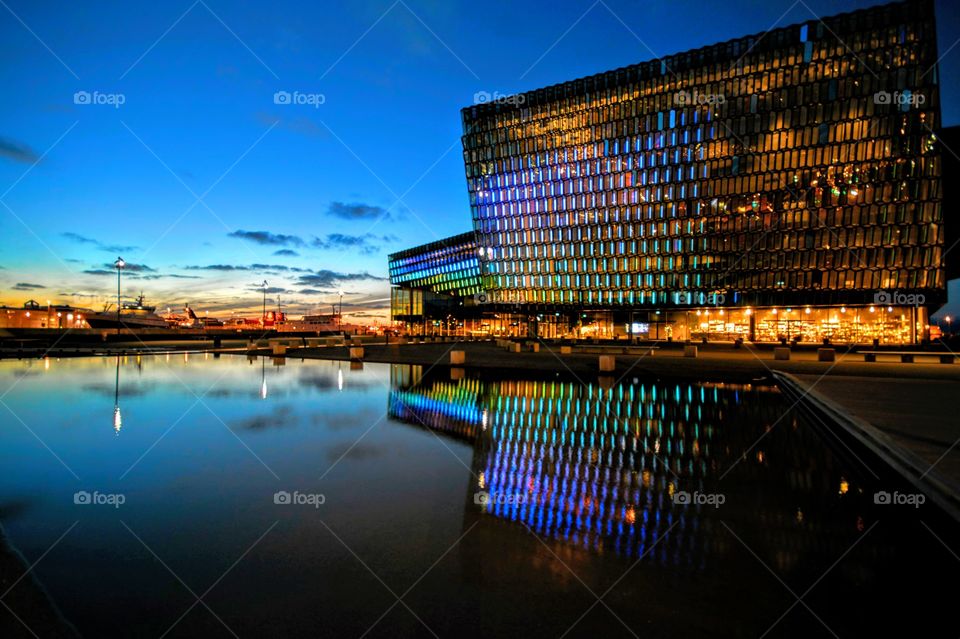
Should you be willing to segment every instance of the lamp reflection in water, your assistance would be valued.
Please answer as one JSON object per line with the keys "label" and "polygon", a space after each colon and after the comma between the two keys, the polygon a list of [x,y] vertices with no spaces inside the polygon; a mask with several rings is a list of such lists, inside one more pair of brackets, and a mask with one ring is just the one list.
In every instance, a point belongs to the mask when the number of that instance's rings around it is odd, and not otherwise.
{"label": "lamp reflection in water", "polygon": [[115,390],[115,403],[113,417],[113,427],[116,435],[118,436],[122,426],[122,421],[121,412],[119,404],[119,383],[120,361],[120,356],[117,356],[116,361]]}
{"label": "lamp reflection in water", "polygon": [[268,394],[267,384],[265,376],[265,367],[266,357],[261,357],[262,365],[262,371],[260,393],[260,398],[265,400],[267,398]]}

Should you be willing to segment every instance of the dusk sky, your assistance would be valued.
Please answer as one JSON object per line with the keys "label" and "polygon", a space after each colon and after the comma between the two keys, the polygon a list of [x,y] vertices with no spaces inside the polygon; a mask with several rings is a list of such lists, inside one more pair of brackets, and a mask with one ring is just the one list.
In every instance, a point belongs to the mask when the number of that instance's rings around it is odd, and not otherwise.
{"label": "dusk sky", "polygon": [[[738,37],[878,3],[825,0],[696,2],[577,1],[480,3],[433,0],[350,2],[268,2],[211,0],[156,2],[49,2],[45,0],[0,0],[0,81],[5,88],[0,108],[0,304],[19,305],[31,298],[100,309],[116,295],[113,262],[119,254],[133,266],[124,276],[124,297],[141,291],[160,308],[190,306],[223,315],[232,310],[259,309],[264,278],[291,314],[328,310],[344,289],[344,312],[387,316],[386,254],[471,229],[460,139],[460,109],[473,103],[475,92],[510,94]],[[960,71],[960,7],[945,1],[937,3],[941,79],[955,78]],[[960,124],[958,83],[944,82],[941,98],[945,125]],[[276,92],[287,92],[297,104],[275,104]],[[950,295],[956,314],[957,281]]]}

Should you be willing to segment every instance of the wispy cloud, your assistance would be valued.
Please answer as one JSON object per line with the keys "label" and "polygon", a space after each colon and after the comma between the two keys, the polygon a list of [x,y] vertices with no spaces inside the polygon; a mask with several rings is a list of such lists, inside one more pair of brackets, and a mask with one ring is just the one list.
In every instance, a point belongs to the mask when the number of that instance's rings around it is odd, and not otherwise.
{"label": "wispy cloud", "polygon": [[22,291],[29,291],[43,289],[47,288],[46,286],[38,284],[24,282],[20,282],[15,284],[12,288],[13,290]]}
{"label": "wispy cloud", "polygon": [[292,257],[298,257],[300,254],[296,251],[289,249],[281,249],[276,251],[272,254],[273,256]]}
{"label": "wispy cloud", "polygon": [[107,244],[95,239],[71,232],[63,232],[60,236],[78,244],[82,244],[94,246],[98,249],[113,253],[120,253],[138,250],[138,246],[128,245],[123,245]]}
{"label": "wispy cloud", "polygon": [[18,162],[29,164],[33,164],[39,160],[39,156],[28,146],[22,143],[6,138],[0,137],[0,156],[8,158]]}
{"label": "wispy cloud", "polygon": [[366,220],[377,219],[383,216],[389,216],[387,212],[383,207],[358,203],[350,203],[350,204],[334,201],[329,206],[327,210],[327,214],[332,216],[350,220]]}
{"label": "wispy cloud", "polygon": [[338,283],[346,281],[385,281],[387,278],[380,277],[372,275],[366,272],[356,273],[346,273],[324,269],[305,275],[299,276],[296,283],[302,286],[313,287],[328,288],[335,287]]}
{"label": "wispy cloud", "polygon": [[380,243],[394,241],[394,236],[388,235],[377,235],[370,233],[362,235],[352,235],[337,233],[327,234],[324,238],[315,238],[311,244],[313,247],[326,250],[353,250],[368,255],[378,252],[381,248]]}
{"label": "wispy cloud", "polygon": [[[144,264],[140,264],[131,262],[125,262],[123,269],[126,277],[138,277],[144,274],[153,273],[157,273],[155,269]],[[83,273],[91,275],[116,275],[116,269],[113,263],[105,263],[101,267],[84,270]]]}
{"label": "wispy cloud", "polygon": [[298,246],[303,246],[306,244],[303,239],[295,235],[277,234],[267,231],[249,231],[241,229],[228,234],[229,237],[249,241],[261,245]]}

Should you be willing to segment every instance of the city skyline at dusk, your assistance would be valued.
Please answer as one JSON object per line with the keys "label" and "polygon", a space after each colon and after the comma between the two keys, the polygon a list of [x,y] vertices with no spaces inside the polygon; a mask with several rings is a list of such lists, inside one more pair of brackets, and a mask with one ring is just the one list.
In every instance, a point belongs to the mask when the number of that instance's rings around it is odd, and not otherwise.
{"label": "city skyline at dusk", "polygon": [[[789,8],[742,1],[742,11],[697,6],[704,19],[682,30],[649,28],[678,12],[669,2],[640,7],[618,2],[558,3],[534,24],[515,20],[507,3],[491,6],[483,22],[442,3],[386,2],[370,6],[315,9],[281,4],[264,13],[252,5],[205,2],[136,10],[117,4],[95,8],[65,7],[55,14],[24,3],[8,2],[0,13],[7,58],[21,62],[0,71],[12,97],[2,105],[5,126],[0,133],[0,304],[19,305],[30,298],[98,309],[116,299],[115,258],[125,258],[123,297],[130,299],[141,291],[159,308],[190,306],[218,315],[259,310],[266,280],[269,307],[279,299],[289,313],[327,312],[344,291],[344,314],[387,320],[389,304],[386,254],[469,230],[469,203],[463,169],[460,109],[471,104],[703,46],[726,34],[757,33],[872,3],[796,3]],[[952,5],[937,3],[942,77],[958,66],[946,52],[959,35]],[[960,122],[953,87],[944,85],[941,98],[945,126]],[[123,14],[124,31],[111,31],[107,17]]]}

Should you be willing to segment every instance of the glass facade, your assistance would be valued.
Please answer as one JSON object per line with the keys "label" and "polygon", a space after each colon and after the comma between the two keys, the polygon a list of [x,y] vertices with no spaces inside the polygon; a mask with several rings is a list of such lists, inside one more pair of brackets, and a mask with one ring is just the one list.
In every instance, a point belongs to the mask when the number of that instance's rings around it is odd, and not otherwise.
{"label": "glass facade", "polygon": [[[923,0],[892,4],[779,29],[533,91],[516,98],[475,105],[462,110],[464,160],[485,301],[500,310],[519,307],[529,314],[585,310],[635,312],[663,311],[664,336],[690,339],[700,333],[823,338],[833,334],[859,340],[916,341],[924,330],[928,311],[946,300],[941,179],[940,114],[933,2]],[[826,310],[818,323],[772,324],[751,314],[753,308],[776,312],[807,305]],[[870,317],[853,328],[847,306],[866,316],[872,303],[887,309],[887,298],[905,300],[886,311],[898,326],[873,330]],[[719,331],[688,314],[740,308],[741,326]],[[621,314],[604,329],[617,334],[619,323],[636,321]]]}
{"label": "glass facade", "polygon": [[388,268],[390,281],[393,286],[391,293],[391,318],[396,321],[415,322],[423,320],[432,306],[439,316],[441,310],[449,310],[451,300],[472,296],[481,292],[480,267],[475,234],[471,232],[447,238],[392,254],[388,258]]}

